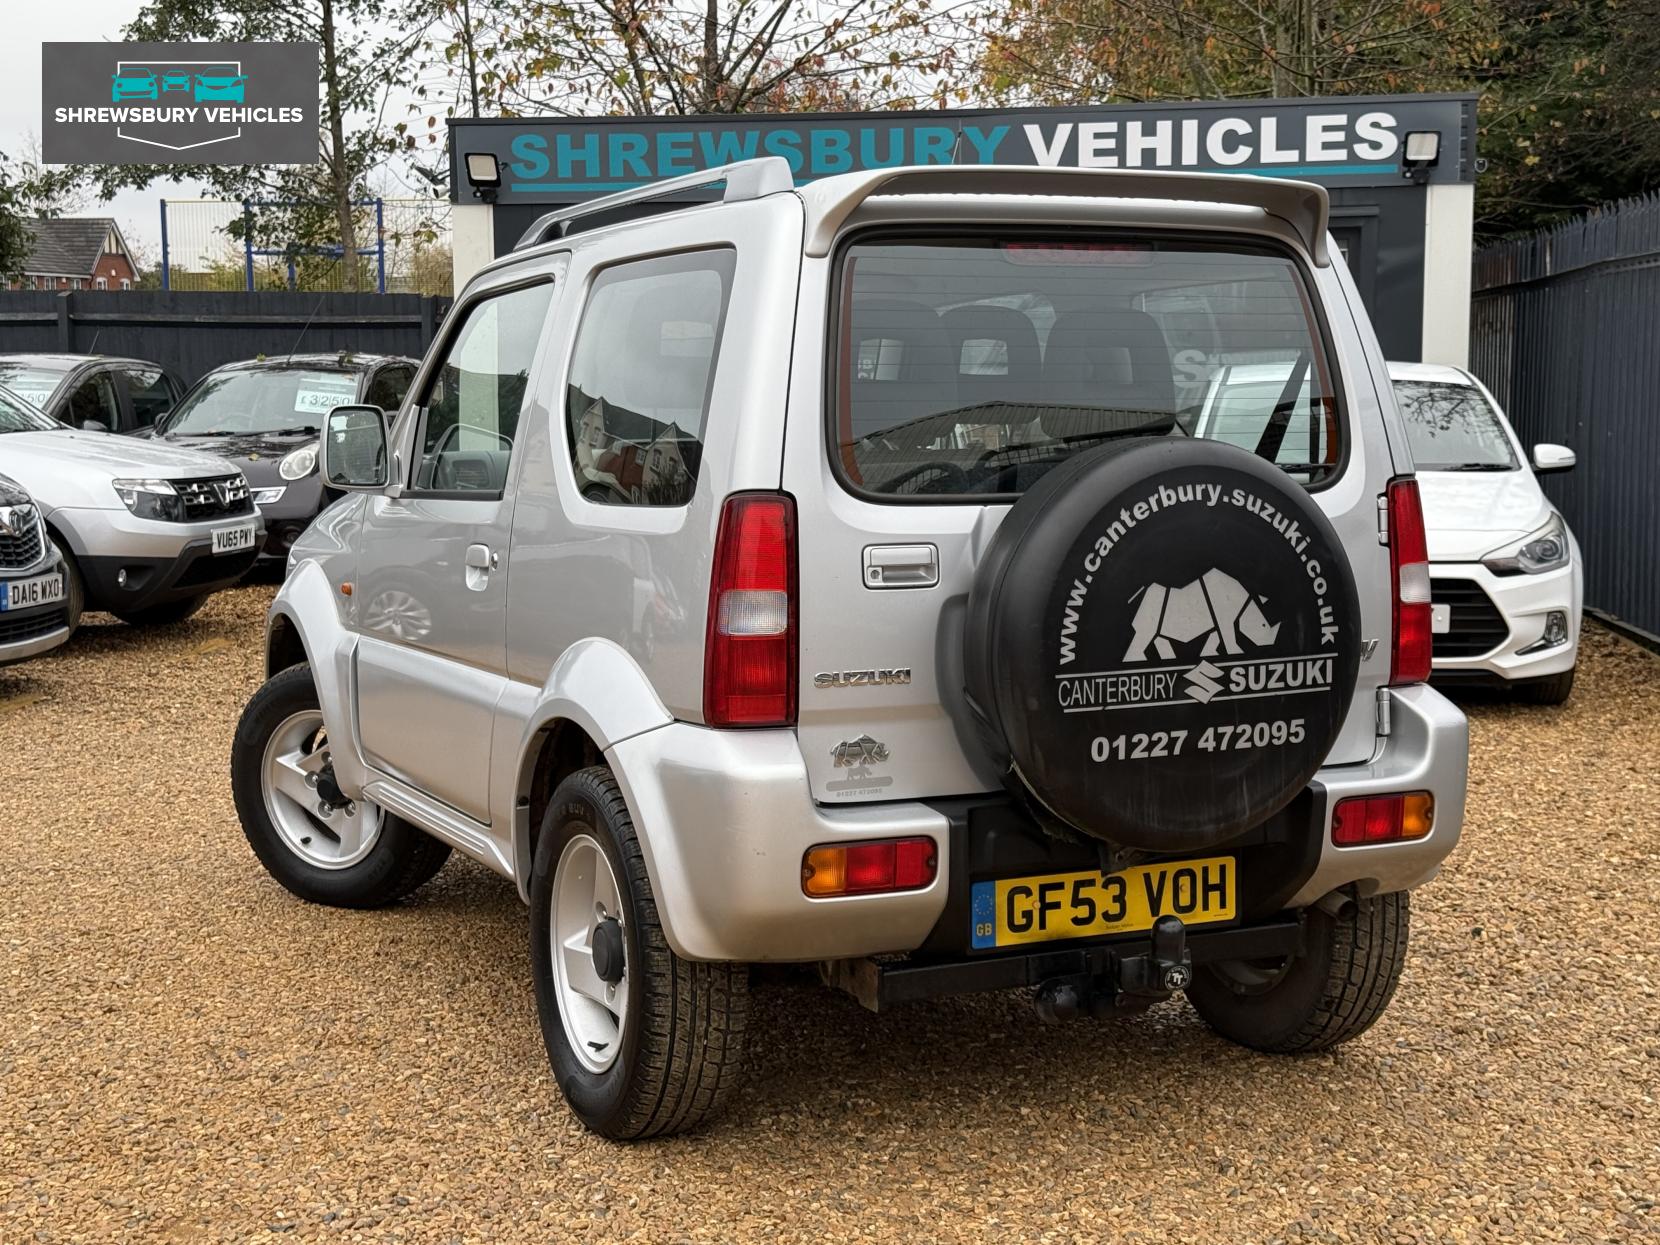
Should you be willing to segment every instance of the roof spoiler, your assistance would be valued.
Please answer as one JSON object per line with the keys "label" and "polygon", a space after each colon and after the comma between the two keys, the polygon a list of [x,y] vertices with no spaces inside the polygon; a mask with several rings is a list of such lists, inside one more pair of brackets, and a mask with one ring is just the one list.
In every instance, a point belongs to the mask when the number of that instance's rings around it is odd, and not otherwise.
{"label": "roof spoiler", "polygon": [[1329,266],[1326,239],[1330,200],[1324,187],[1304,181],[1235,174],[985,165],[943,165],[880,169],[830,178],[798,188],[810,211],[806,253],[819,258],[828,254],[839,230],[856,209],[870,197],[900,195],[991,194],[1170,200],[1251,206],[1285,222],[1296,234],[1318,267]]}

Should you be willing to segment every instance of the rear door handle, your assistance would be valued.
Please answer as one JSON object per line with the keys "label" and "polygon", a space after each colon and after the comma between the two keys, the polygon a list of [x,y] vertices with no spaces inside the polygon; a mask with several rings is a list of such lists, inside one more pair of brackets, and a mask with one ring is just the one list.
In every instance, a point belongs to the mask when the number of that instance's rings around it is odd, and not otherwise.
{"label": "rear door handle", "polygon": [[937,546],[931,544],[875,545],[865,547],[863,554],[863,582],[868,589],[926,588],[936,586],[939,581],[939,562]]}

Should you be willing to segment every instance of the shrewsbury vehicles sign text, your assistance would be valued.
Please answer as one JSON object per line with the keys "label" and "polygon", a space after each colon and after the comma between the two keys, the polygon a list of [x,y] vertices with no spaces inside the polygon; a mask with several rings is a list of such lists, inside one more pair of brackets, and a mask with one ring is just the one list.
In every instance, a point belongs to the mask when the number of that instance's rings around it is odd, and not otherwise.
{"label": "shrewsbury vehicles sign text", "polygon": [[[1444,157],[1431,180],[1458,180],[1463,156],[1463,99],[1429,96],[1292,102],[1129,105],[1012,111],[979,110],[722,118],[716,117],[452,120],[452,161],[466,153],[496,153],[503,171],[502,202],[566,201],[597,195],[737,160],[770,155],[786,158],[800,181],[856,170],[911,164],[974,164],[1206,170],[1299,177],[1345,185],[1399,184],[1400,154],[1406,132],[1433,129],[1442,133]],[[455,168],[451,185],[466,188]]]}

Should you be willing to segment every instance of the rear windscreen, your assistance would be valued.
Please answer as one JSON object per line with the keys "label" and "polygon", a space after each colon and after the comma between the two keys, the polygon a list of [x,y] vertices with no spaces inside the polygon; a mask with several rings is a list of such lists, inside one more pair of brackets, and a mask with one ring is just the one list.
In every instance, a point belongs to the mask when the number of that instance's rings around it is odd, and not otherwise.
{"label": "rear windscreen", "polygon": [[1206,437],[1242,446],[1312,484],[1334,473],[1341,456],[1340,419],[1323,340],[1297,267],[1289,257],[1273,250],[1176,240],[1091,241],[974,238],[958,240],[857,242],[843,254],[838,299],[832,423],[841,467],[852,486],[883,496],[1019,495],[1060,461],[1119,438],[1149,435]]}

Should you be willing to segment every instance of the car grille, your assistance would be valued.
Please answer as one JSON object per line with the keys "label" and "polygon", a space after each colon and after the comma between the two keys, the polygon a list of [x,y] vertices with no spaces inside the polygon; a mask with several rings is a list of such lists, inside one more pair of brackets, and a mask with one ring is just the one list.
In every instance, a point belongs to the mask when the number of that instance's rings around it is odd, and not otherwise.
{"label": "car grille", "polygon": [[40,560],[43,552],[41,524],[32,518],[27,529],[19,534],[0,533],[0,569],[22,569],[33,565]]}
{"label": "car grille", "polygon": [[1439,658],[1461,658],[1482,656],[1494,650],[1509,637],[1509,628],[1503,616],[1479,584],[1467,579],[1432,578],[1432,603],[1449,606],[1450,626],[1448,633],[1433,636],[1433,656]]}
{"label": "car grille", "polygon": [[251,514],[254,509],[246,479],[240,474],[226,476],[173,482],[184,504],[186,521],[194,521],[234,515]]}
{"label": "car grille", "polygon": [[0,645],[4,645],[28,641],[50,633],[64,626],[66,621],[66,610],[62,607],[44,613],[18,617],[0,613]]}

